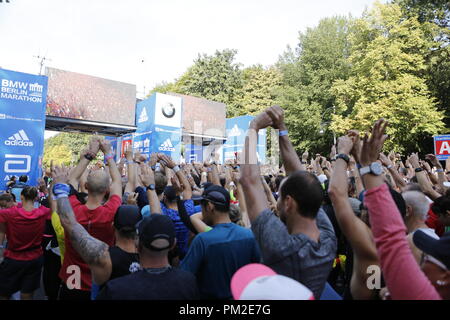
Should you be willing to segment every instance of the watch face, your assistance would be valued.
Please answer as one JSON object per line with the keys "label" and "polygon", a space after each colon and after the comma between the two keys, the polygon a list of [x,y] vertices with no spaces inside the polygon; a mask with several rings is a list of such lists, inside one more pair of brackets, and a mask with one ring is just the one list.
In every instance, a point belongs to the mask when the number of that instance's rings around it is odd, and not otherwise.
{"label": "watch face", "polygon": [[378,162],[374,162],[370,165],[371,173],[372,173],[376,175],[381,175],[383,173],[383,169],[381,164]]}
{"label": "watch face", "polygon": [[164,116],[168,118],[172,118],[175,114],[175,108],[172,103],[168,102],[162,109],[162,112]]}

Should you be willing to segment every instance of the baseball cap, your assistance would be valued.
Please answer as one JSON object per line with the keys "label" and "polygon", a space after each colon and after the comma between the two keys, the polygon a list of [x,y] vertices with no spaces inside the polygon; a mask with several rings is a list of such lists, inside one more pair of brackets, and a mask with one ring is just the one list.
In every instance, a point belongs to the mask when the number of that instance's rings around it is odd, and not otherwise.
{"label": "baseball cap", "polygon": [[142,220],[142,216],[140,212],[138,207],[133,205],[121,205],[117,210],[115,215],[114,218],[114,227],[118,230],[123,229],[121,228],[127,227],[134,228],[137,223]]}
{"label": "baseball cap", "polygon": [[[168,249],[172,247],[175,241],[175,227],[171,219],[167,216],[160,214],[150,214],[149,216],[141,220],[136,227],[140,243],[148,249],[156,251],[160,251]],[[158,245],[155,241],[161,239],[165,239],[168,244],[164,246]]]}
{"label": "baseball cap", "polygon": [[425,253],[431,256],[437,260],[444,265],[450,271],[450,232],[444,233],[440,239],[436,239],[421,230],[416,230],[413,235],[413,241],[417,248],[418,248]]}
{"label": "baseball cap", "polygon": [[210,202],[216,205],[222,206],[223,207],[228,211],[230,207],[230,200],[231,200],[229,192],[224,188],[220,186],[216,185],[212,185],[205,189],[201,196],[191,198],[193,199],[191,200],[205,200]]}
{"label": "baseball cap", "polygon": [[313,292],[299,282],[291,278],[278,274],[270,268],[261,264],[253,263],[242,267],[236,271],[231,280],[231,290],[234,300],[314,300]]}

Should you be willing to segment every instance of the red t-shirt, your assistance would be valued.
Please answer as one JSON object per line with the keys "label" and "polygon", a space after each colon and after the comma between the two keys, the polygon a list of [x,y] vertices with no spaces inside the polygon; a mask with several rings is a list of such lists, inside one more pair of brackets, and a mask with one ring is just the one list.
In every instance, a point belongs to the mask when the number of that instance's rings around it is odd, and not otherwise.
{"label": "red t-shirt", "polygon": [[439,217],[433,212],[430,204],[430,208],[428,212],[428,218],[426,221],[426,225],[430,228],[434,229],[436,233],[440,238],[445,231],[445,228],[443,224],[439,221]]}
{"label": "red t-shirt", "polygon": [[[122,201],[118,195],[113,195],[104,205],[92,210],[88,209],[86,205],[81,204],[74,194],[69,199],[77,221],[88,231],[91,236],[104,242],[110,246],[114,246],[114,234],[113,223],[115,214]],[[59,276],[64,282],[75,273],[70,266],[79,266],[81,273],[81,290],[87,291],[91,290],[91,273],[88,266],[73,247],[71,241],[66,236],[65,241],[65,252],[63,264],[60,271]]]}
{"label": "red t-shirt", "polygon": [[6,223],[6,236],[8,240],[8,247],[4,253],[4,257],[16,260],[27,261],[33,260],[39,258],[43,253],[41,245],[45,228],[46,220],[51,220],[51,209],[41,206],[38,208],[34,209],[30,212],[23,209],[23,207],[14,207],[0,210],[0,223]]}

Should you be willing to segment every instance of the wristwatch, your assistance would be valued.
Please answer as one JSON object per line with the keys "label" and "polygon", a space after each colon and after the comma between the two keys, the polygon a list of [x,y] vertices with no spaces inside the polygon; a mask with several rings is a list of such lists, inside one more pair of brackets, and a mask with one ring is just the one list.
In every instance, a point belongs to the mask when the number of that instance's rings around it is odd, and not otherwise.
{"label": "wristwatch", "polygon": [[416,173],[424,171],[423,170],[423,168],[419,167],[420,168],[415,168],[415,171]]}
{"label": "wristwatch", "polygon": [[361,177],[364,175],[369,173],[374,175],[379,176],[383,173],[383,169],[381,164],[378,162],[372,162],[369,166],[363,167],[359,169],[359,170]]}
{"label": "wristwatch", "polygon": [[346,161],[347,163],[348,164],[350,160],[349,156],[345,154],[341,154],[343,153],[339,154],[338,154],[335,159],[337,160],[338,159],[342,159]]}
{"label": "wristwatch", "polygon": [[84,156],[87,160],[91,161],[95,158],[93,156],[89,154],[85,154]]}
{"label": "wristwatch", "polygon": [[146,189],[147,190],[153,190],[151,191],[155,190],[155,184],[151,184],[147,186]]}

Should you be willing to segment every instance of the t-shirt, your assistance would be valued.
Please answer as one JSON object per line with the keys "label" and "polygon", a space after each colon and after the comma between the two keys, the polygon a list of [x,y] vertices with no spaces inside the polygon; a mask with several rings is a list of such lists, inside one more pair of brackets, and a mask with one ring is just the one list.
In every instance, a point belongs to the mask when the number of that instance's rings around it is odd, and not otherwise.
{"label": "t-shirt", "polygon": [[[177,245],[178,248],[182,257],[184,257],[188,250],[189,230],[183,222],[177,210],[171,209],[166,207],[162,201],[161,204],[161,208],[162,214],[169,216],[173,222],[175,226]],[[195,209],[193,201],[190,199],[183,202],[187,213],[190,216],[195,213]]]}
{"label": "t-shirt", "polygon": [[117,278],[108,282],[97,297],[97,300],[193,300],[199,298],[198,288],[193,274],[177,268],[164,268],[160,269],[145,269],[123,277]]}
{"label": "t-shirt", "polygon": [[[93,237],[104,242],[111,247],[114,243],[114,235],[113,222],[116,211],[121,204],[121,198],[117,195],[112,195],[104,205],[92,210],[88,209],[86,205],[81,204],[75,195],[71,195],[69,199],[75,215],[76,219],[89,233]],[[60,278],[65,282],[74,272],[70,266],[74,265],[80,267],[81,273],[81,290],[89,291],[91,287],[91,274],[88,266],[73,247],[70,238],[65,236],[65,252],[64,261],[59,274]]]}
{"label": "t-shirt", "polygon": [[124,276],[137,271],[140,269],[139,260],[139,255],[136,253],[130,253],[123,250],[117,246],[109,247],[109,251],[112,265],[112,269],[111,273],[110,280],[120,277]]}
{"label": "t-shirt", "polygon": [[241,267],[250,263],[260,263],[260,254],[259,249],[251,230],[244,228],[233,223],[216,224],[211,231],[200,233],[193,240],[186,256],[181,263],[181,268],[196,275],[200,292],[203,299],[231,299],[230,281],[235,272]]}
{"label": "t-shirt", "polygon": [[6,223],[6,236],[8,240],[8,246],[4,253],[4,257],[16,260],[27,261],[34,260],[40,257],[43,253],[41,245],[44,233],[46,221],[51,218],[51,209],[42,206],[29,212],[23,209],[23,207],[14,207],[0,210],[0,223]]}
{"label": "t-shirt", "polygon": [[294,279],[300,282],[310,289],[314,294],[316,299],[319,299],[324,288],[327,279],[331,270],[336,253],[337,246],[335,234],[331,223],[323,209],[319,210],[316,220],[317,225],[320,231],[319,244],[303,234],[289,234],[286,226],[271,210],[265,209],[252,224],[252,229],[256,239],[260,247],[264,264],[270,267],[277,273]]}

